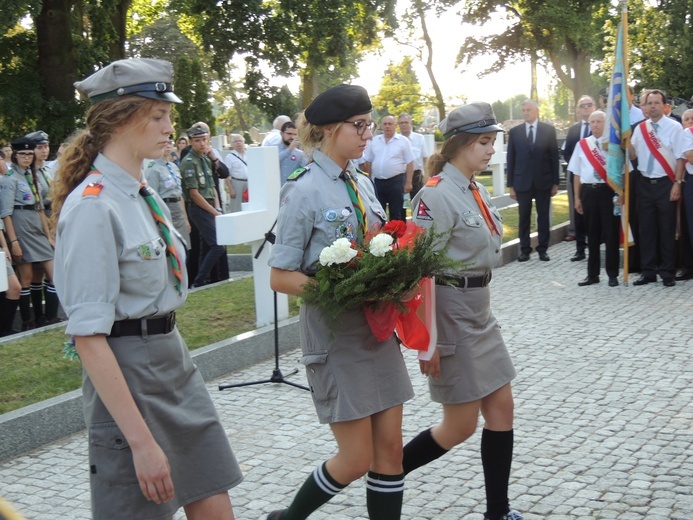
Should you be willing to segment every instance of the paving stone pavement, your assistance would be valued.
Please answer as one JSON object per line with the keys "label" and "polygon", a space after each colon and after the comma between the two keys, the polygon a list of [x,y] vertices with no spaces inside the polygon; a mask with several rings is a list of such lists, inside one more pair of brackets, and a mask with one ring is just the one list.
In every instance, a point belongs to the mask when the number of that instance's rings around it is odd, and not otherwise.
{"label": "paving stone pavement", "polygon": [[[528,263],[514,263],[495,270],[492,284],[493,306],[519,374],[513,385],[516,399],[515,454],[510,488],[511,506],[523,512],[526,519],[684,519],[693,516],[693,401],[692,332],[693,280],[667,289],[660,284],[608,288],[605,276],[599,286],[577,287],[586,274],[586,262],[570,263],[574,248],[568,243],[550,248],[551,262],[540,262],[535,254]],[[209,383],[209,388],[245,474],[245,482],[230,491],[237,519],[264,519],[270,510],[287,505],[298,487],[317,464],[331,456],[336,448],[328,427],[318,424],[308,392],[286,385],[270,384],[218,392],[218,382],[239,382],[268,378],[274,365],[270,361]],[[90,518],[85,433],[81,433],[0,464],[0,494],[15,504],[28,520],[73,520]],[[403,519],[482,520],[484,492],[477,434],[441,459],[411,474],[406,481]],[[417,396],[405,406],[404,440],[439,420],[440,408],[428,400],[425,379],[418,373],[414,353],[405,352]],[[346,520],[366,519],[364,481],[357,481],[310,518]],[[283,355],[280,363],[285,373],[298,366],[299,350]],[[306,382],[301,371],[291,380]],[[186,518],[180,511],[175,520]]]}

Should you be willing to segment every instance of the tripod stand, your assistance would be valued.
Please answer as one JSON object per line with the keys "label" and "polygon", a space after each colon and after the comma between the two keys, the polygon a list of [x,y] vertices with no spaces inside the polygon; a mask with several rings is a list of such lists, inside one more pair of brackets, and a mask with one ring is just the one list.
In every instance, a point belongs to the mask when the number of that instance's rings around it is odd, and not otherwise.
{"label": "tripod stand", "polygon": [[[231,384],[220,384],[218,388],[220,391],[225,389],[256,385],[268,383],[281,383],[285,384],[309,391],[308,387],[289,381],[285,377],[279,367],[279,345],[278,322],[277,294],[275,290],[273,294],[274,312],[274,353],[275,365],[271,377],[267,379],[243,383]],[[274,245],[275,236],[273,232],[276,222],[276,220],[269,232],[265,234],[265,238],[255,255],[255,260],[259,257],[266,242]],[[295,369],[286,375],[287,377],[298,373],[298,369]]]}

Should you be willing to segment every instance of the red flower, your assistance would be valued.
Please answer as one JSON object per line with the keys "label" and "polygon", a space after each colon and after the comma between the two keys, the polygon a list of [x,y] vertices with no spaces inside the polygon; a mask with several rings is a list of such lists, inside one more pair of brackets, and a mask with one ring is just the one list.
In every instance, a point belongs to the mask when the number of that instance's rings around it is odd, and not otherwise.
{"label": "red flower", "polygon": [[406,223],[402,221],[398,220],[394,220],[387,223],[380,231],[391,235],[395,238],[399,238],[403,237],[406,231],[407,227]]}

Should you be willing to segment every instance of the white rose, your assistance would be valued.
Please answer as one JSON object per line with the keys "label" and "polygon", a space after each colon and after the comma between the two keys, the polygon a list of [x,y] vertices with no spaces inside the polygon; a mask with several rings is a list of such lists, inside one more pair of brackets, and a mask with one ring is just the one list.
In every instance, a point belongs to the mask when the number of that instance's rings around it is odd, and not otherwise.
{"label": "white rose", "polygon": [[319,261],[321,265],[328,266],[334,264],[338,264],[347,263],[357,255],[357,250],[352,249],[350,241],[345,238],[339,238],[332,245],[323,249],[319,256]]}
{"label": "white rose", "polygon": [[372,238],[369,245],[369,252],[375,256],[382,257],[386,255],[392,249],[393,239],[391,235],[385,233],[381,233]]}

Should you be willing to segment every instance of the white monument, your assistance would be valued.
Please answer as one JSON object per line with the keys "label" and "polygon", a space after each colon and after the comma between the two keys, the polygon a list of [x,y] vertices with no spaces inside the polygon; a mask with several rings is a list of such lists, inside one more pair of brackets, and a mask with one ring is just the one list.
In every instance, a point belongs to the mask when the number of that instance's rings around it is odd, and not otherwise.
{"label": "white monument", "polygon": [[494,145],[495,152],[489,163],[489,168],[492,172],[493,186],[493,196],[501,196],[505,194],[505,174],[506,154],[504,142],[504,134],[499,132]]}
{"label": "white monument", "polygon": [[[266,242],[260,254],[256,259],[257,253],[265,239],[265,235],[275,224],[279,208],[280,176],[277,147],[251,147],[246,152],[246,159],[248,166],[248,183],[249,203],[242,203],[242,211],[216,217],[217,243],[223,245],[252,244],[256,318],[258,327],[274,322],[274,295],[269,284],[270,268],[267,264],[272,244]],[[277,294],[277,315],[279,320],[288,318],[288,297],[284,294]]]}

